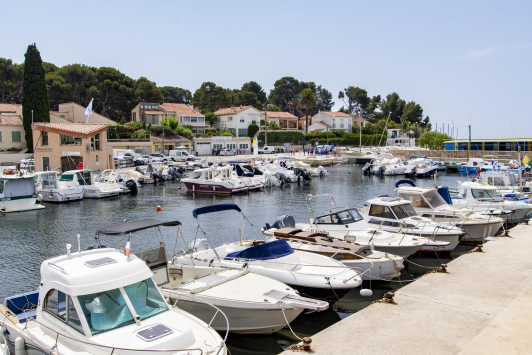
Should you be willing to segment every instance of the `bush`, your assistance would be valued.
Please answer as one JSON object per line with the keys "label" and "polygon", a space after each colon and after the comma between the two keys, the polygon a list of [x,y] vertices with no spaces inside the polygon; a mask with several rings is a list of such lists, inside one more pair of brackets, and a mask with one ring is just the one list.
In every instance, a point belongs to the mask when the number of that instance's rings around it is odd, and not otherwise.
{"label": "bush", "polygon": [[189,129],[184,126],[179,126],[174,132],[174,134],[179,135],[185,137],[189,139],[192,137],[192,130]]}
{"label": "bush", "polygon": [[[272,131],[268,130],[267,137],[269,143],[286,143],[299,144],[299,141],[306,139],[302,132],[296,131],[274,130]],[[260,131],[258,135],[258,140],[264,142],[264,131]]]}
{"label": "bush", "polygon": [[151,133],[157,135],[163,134],[162,133],[162,126],[152,126],[151,129]]}
{"label": "bush", "polygon": [[234,135],[230,132],[228,131],[224,131],[220,133],[219,136],[229,136],[234,137]]}
{"label": "bush", "polygon": [[[305,139],[311,144],[315,143],[316,139],[318,139],[319,144],[327,144],[327,140],[329,144],[340,145],[351,145],[358,146],[360,141],[360,134],[347,133],[342,131],[336,131],[334,132],[329,132],[328,139],[327,138],[327,133],[320,133],[316,134],[310,133],[305,135]],[[367,146],[372,145],[379,145],[380,140],[381,145],[385,145],[386,141],[385,137],[381,138],[381,134],[362,134],[362,144]]]}
{"label": "bush", "polygon": [[134,131],[136,131],[142,128],[142,127],[141,123],[137,122],[132,122],[128,123],[124,126],[129,126]]}
{"label": "bush", "polygon": [[176,118],[172,117],[170,117],[168,121],[168,124],[172,130],[176,130],[176,129],[178,126],[178,120]]}
{"label": "bush", "polygon": [[444,148],[444,141],[453,139],[446,134],[438,132],[428,132],[423,134],[419,137],[418,142],[421,147],[425,147],[434,150],[440,150]]}
{"label": "bush", "polygon": [[14,147],[6,149],[6,151],[11,151],[15,152],[15,151],[17,152],[21,150],[21,149]]}
{"label": "bush", "polygon": [[135,131],[132,136],[132,138],[137,139],[142,139],[146,138],[147,132],[146,130],[142,129]]}
{"label": "bush", "polygon": [[255,124],[250,124],[248,127],[248,136],[252,139],[259,130],[259,126]]}
{"label": "bush", "polygon": [[108,126],[107,135],[108,139],[126,139],[131,138],[134,131],[132,127],[128,125],[124,125],[118,124],[116,125],[110,125]]}

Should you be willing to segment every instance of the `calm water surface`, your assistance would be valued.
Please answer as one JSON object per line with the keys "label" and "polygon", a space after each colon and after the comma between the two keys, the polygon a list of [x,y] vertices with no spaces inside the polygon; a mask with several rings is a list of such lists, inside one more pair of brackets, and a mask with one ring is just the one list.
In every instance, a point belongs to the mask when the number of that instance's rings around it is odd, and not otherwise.
{"label": "calm water surface", "polygon": [[[394,195],[394,184],[403,177],[367,177],[362,175],[360,166],[344,165],[328,169],[332,173],[327,177],[314,179],[308,184],[291,184],[283,188],[268,188],[264,191],[234,196],[216,196],[189,193],[179,181],[142,187],[137,195],[119,197],[101,200],[87,200],[60,205],[46,204],[46,210],[0,215],[0,299],[36,289],[39,281],[39,270],[43,260],[65,253],[67,243],[72,244],[72,251],[77,249],[77,234],[81,234],[81,248],[85,249],[94,243],[94,232],[101,227],[140,219],[179,220],[184,224],[180,227],[187,242],[192,241],[197,231],[197,224],[192,215],[193,208],[220,203],[236,203],[259,230],[267,222],[272,224],[279,215],[292,214],[299,223],[308,221],[306,201],[307,194],[329,193],[334,196],[338,205],[363,206],[366,200],[382,194]],[[369,305],[373,300],[382,298],[385,292],[397,289],[428,270],[411,264],[402,274],[404,282],[388,283],[371,283],[374,294],[370,299],[359,296],[359,289],[353,290],[336,303],[326,312],[302,314],[292,323],[292,327],[299,336],[309,336],[318,332],[341,319]],[[232,354],[276,354],[297,340],[287,328],[275,334],[267,336],[230,335],[228,342]],[[235,211],[229,211],[199,217],[216,246],[226,241],[237,241],[243,218]],[[153,231],[134,234],[132,240],[132,252],[158,246]],[[172,227],[161,229],[168,249],[172,252],[176,247],[176,228]],[[442,173],[436,179],[438,184],[453,186],[465,177],[449,176]],[[435,258],[411,259],[417,263],[430,267],[439,265],[443,261]],[[110,247],[118,245],[118,238],[103,237],[103,243]],[[416,180],[417,186],[431,186],[435,183],[434,179]],[[473,246],[459,246],[451,256],[458,256]],[[245,231],[248,238],[259,238],[247,225]],[[156,212],[156,205],[162,206],[162,212]],[[182,242],[177,244],[177,250],[183,248]],[[320,211],[328,207],[322,202]],[[370,287],[368,282],[364,287]]]}

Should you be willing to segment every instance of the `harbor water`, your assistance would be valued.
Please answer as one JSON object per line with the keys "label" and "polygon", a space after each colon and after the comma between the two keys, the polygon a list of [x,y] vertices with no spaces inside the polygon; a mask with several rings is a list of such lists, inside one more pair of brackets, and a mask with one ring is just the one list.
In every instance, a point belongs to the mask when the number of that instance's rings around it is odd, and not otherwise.
{"label": "harbor water", "polygon": [[[66,253],[66,244],[71,244],[73,252],[78,249],[76,234],[80,234],[80,242],[82,251],[94,244],[95,231],[104,226],[142,219],[175,220],[182,222],[180,229],[187,243],[193,240],[197,232],[197,224],[192,215],[192,210],[198,207],[221,203],[236,203],[259,231],[266,223],[274,223],[277,217],[286,214],[292,215],[299,222],[307,222],[309,217],[306,202],[308,194],[328,193],[333,195],[338,205],[362,207],[367,199],[386,194],[394,197],[395,182],[405,177],[400,176],[380,177],[362,175],[361,168],[351,164],[328,168],[330,175],[322,178],[313,178],[310,183],[290,184],[280,188],[267,188],[263,191],[231,196],[190,193],[181,182],[169,181],[155,185],[144,185],[137,194],[99,200],[86,200],[59,205],[46,203],[46,210],[0,215],[0,244],[2,252],[0,259],[0,299],[36,289],[40,278],[40,266],[43,260]],[[303,313],[290,325],[299,337],[310,336],[367,306],[387,292],[397,289],[437,266],[471,249],[473,245],[461,245],[450,255],[437,255],[420,258],[411,257],[399,280],[389,283],[365,282],[363,287],[373,289],[373,297],[361,297],[359,287],[332,304],[328,311],[317,313]],[[230,334],[228,343],[231,354],[277,354],[290,345],[300,341],[286,328],[273,335],[242,335]],[[235,210],[200,216],[200,221],[215,245],[237,241],[242,224],[242,217]],[[144,231],[132,235],[132,253],[159,246],[154,231]],[[178,228],[174,227],[161,227],[163,237],[170,254],[185,248],[182,238],[176,241]],[[427,187],[437,184],[456,186],[456,180],[463,180],[467,178],[441,173],[434,179],[416,179],[416,185]],[[109,247],[124,246],[124,240],[108,236],[102,238],[102,243]],[[244,232],[244,238],[255,239],[262,238],[246,225]],[[318,211],[323,211],[328,207],[325,200],[317,200]],[[159,212],[155,211],[158,205],[163,209]]]}

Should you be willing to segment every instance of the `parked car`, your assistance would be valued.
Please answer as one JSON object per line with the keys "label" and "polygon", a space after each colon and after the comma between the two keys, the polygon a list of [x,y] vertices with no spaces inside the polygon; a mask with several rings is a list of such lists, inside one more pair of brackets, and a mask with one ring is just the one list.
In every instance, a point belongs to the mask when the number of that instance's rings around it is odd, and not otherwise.
{"label": "parked car", "polygon": [[237,153],[236,151],[224,148],[220,151],[220,156],[226,156],[237,155]]}
{"label": "parked car", "polygon": [[169,153],[169,157],[173,159],[172,160],[178,162],[176,161],[182,162],[186,161],[195,160],[193,156],[189,153],[187,151],[183,150],[179,149],[181,150],[170,150]]}
{"label": "parked car", "polygon": [[156,157],[153,157],[149,155],[141,155],[142,158],[145,159],[146,163],[148,164],[157,162],[161,162],[161,159]]}
{"label": "parked car", "polygon": [[151,157],[155,157],[160,159],[160,161],[170,161],[171,159],[171,158],[162,154],[158,153],[151,153],[150,155]]}

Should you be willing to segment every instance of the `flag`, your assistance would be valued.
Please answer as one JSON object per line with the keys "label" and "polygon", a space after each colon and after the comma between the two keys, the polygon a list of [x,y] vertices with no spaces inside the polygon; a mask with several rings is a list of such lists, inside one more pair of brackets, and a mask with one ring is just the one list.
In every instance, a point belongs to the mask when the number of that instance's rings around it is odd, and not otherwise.
{"label": "flag", "polygon": [[530,160],[527,154],[523,159],[522,161],[524,165],[527,165],[528,164]]}
{"label": "flag", "polygon": [[491,166],[492,164],[492,169],[495,170],[495,164],[493,160],[492,159]]}
{"label": "flag", "polygon": [[126,255],[129,259],[130,257],[130,251],[131,245],[130,241],[130,237],[129,235],[128,239],[127,243],[126,243],[124,251],[124,255]]}
{"label": "flag", "polygon": [[89,116],[90,115],[92,114],[92,109],[93,99],[91,99],[91,100],[85,111],[85,115]]}
{"label": "flag", "polygon": [[256,139],[254,137],[253,139],[253,143],[252,141],[253,147],[253,151],[254,155],[258,155],[258,144]]}

